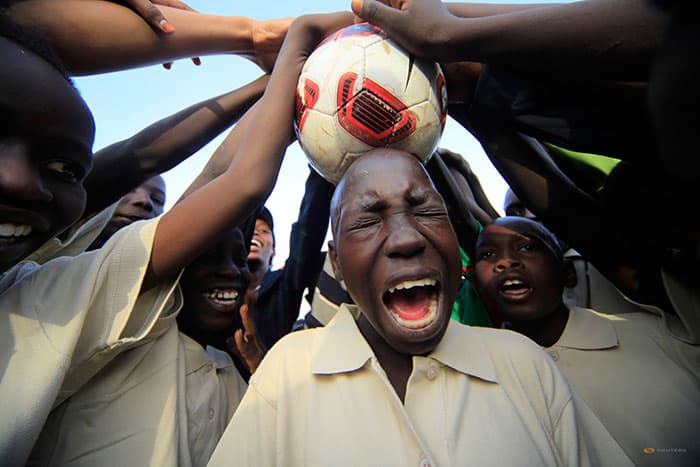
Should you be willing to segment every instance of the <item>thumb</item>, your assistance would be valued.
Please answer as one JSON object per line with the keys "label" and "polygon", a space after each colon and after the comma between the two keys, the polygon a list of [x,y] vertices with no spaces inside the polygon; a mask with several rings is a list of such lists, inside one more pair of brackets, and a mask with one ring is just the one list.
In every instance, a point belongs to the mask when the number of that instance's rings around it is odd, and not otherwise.
{"label": "thumb", "polygon": [[398,21],[402,11],[384,4],[380,1],[376,0],[351,0],[351,7],[353,12],[364,20],[385,30],[390,29]]}

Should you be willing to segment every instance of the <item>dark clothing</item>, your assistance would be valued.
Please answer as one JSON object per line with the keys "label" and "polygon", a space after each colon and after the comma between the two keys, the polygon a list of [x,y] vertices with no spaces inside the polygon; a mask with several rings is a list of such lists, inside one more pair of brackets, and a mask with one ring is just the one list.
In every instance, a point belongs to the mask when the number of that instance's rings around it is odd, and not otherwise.
{"label": "dark clothing", "polygon": [[[306,183],[304,196],[301,203],[298,220],[292,227],[290,238],[290,254],[282,269],[268,272],[263,278],[257,301],[257,330],[264,345],[269,348],[283,336],[290,332],[297,318],[304,293],[307,287],[313,288],[323,264],[322,245],[326,235],[328,225],[330,200],[335,187],[318,175],[315,171],[311,171]],[[239,314],[236,324],[237,329],[242,327]]]}

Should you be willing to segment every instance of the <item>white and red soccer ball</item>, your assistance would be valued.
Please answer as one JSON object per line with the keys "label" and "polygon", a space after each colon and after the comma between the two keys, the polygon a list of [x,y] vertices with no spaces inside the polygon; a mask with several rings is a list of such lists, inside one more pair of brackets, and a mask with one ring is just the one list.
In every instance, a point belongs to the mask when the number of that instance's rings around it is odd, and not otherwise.
{"label": "white and red soccer ball", "polygon": [[335,33],[322,42],[305,63],[297,86],[296,127],[298,140],[313,167],[330,182],[336,183],[356,158],[375,147],[387,147],[404,150],[413,154],[425,163],[436,149],[444,127],[447,114],[447,99],[444,75],[437,63],[413,57],[403,50],[378,27],[364,23],[347,27]]}

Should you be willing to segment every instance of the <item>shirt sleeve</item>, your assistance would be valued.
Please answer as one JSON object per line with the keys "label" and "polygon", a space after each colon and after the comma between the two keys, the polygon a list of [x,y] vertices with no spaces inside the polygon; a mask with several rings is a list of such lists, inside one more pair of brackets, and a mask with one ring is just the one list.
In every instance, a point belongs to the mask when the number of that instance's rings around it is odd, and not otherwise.
{"label": "shirt sleeve", "polygon": [[633,464],[619,445],[585,403],[574,394],[564,407],[554,426],[554,437],[557,449],[565,466],[608,466],[612,467],[633,466]]}
{"label": "shirt sleeve", "polygon": [[[273,404],[264,398],[253,380],[250,385],[227,428],[221,438],[208,464],[209,467],[224,466],[276,466],[277,444],[277,411]],[[265,372],[264,367],[257,370]]]}

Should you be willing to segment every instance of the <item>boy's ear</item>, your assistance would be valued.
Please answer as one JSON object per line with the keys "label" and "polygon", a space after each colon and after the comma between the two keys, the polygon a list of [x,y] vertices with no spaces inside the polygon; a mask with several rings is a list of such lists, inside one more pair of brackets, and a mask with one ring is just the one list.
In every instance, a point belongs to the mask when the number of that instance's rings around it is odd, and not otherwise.
{"label": "boy's ear", "polygon": [[563,262],[564,287],[569,288],[575,287],[578,281],[575,267],[573,261],[567,260],[565,259]]}
{"label": "boy's ear", "polygon": [[343,282],[343,278],[342,271],[338,263],[337,258],[337,252],[334,241],[330,240],[328,243],[328,252],[336,280],[341,283]]}

